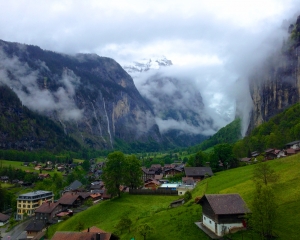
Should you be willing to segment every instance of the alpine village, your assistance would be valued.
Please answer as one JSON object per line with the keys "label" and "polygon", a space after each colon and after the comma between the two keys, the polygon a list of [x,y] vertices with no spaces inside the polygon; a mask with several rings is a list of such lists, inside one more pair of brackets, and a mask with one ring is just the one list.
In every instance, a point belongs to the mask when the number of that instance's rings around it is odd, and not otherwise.
{"label": "alpine village", "polygon": [[[65,240],[91,240],[140,239],[155,240],[182,239],[186,240],[205,239],[299,239],[300,233],[300,170],[300,17],[286,29],[289,35],[277,52],[252,74],[249,84],[253,107],[247,124],[238,114],[234,121],[210,136],[186,134],[174,131],[161,132],[154,120],[156,114],[148,100],[144,99],[135,86],[131,76],[113,59],[90,54],[68,55],[45,50],[35,46],[0,40],[0,81],[0,239],[7,240],[40,239]],[[60,98],[64,100],[64,104],[42,110],[32,107],[42,93],[47,93],[57,104]],[[178,116],[179,112],[175,109],[165,109],[165,119]],[[197,118],[191,114],[187,114],[192,122]],[[35,78],[35,82],[27,86],[28,80]],[[32,96],[31,103],[24,104]]]}

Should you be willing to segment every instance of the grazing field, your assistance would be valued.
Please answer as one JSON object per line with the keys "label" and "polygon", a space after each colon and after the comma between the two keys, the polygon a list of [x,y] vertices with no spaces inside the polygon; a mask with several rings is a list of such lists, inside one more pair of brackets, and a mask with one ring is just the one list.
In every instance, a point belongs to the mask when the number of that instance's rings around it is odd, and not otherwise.
{"label": "grazing field", "polygon": [[[12,168],[19,169],[26,171],[34,172],[39,174],[40,172],[39,170],[35,170],[33,165],[32,164],[29,166],[25,166],[24,167],[23,162],[18,161],[0,160],[0,166],[4,167],[8,167],[11,166]],[[62,173],[58,171],[55,169],[56,170],[48,171],[42,170],[42,173],[48,173],[52,176],[56,173],[60,175],[62,175]]]}
{"label": "grazing field", "polygon": [[[249,206],[252,199],[252,192],[254,188],[252,179],[253,165],[242,167],[218,173],[214,176],[199,183],[193,192],[193,199],[186,203],[182,206],[172,209],[168,207],[171,201],[180,198],[176,196],[142,196],[125,194],[120,198],[115,199],[102,202],[94,206],[83,212],[79,213],[67,220],[53,226],[48,230],[51,237],[55,231],[75,231],[79,222],[83,223],[85,228],[96,226],[104,230],[118,234],[123,239],[129,239],[133,237],[136,239],[144,239],[137,231],[138,226],[144,223],[148,224],[155,230],[147,238],[147,240],[162,239],[184,239],[188,240],[201,239],[209,239],[201,230],[197,228],[194,222],[199,221],[201,217],[201,206],[194,203],[194,198],[205,193],[239,193]],[[280,176],[278,182],[274,187],[278,206],[278,219],[275,225],[275,231],[280,239],[298,239],[300,235],[299,221],[300,217],[300,211],[299,207],[300,201],[300,154],[294,156],[277,160],[267,162]],[[122,216],[128,216],[133,222],[131,229],[127,231],[120,232],[115,227]],[[232,239],[256,239],[251,231],[246,231],[231,235]]]}

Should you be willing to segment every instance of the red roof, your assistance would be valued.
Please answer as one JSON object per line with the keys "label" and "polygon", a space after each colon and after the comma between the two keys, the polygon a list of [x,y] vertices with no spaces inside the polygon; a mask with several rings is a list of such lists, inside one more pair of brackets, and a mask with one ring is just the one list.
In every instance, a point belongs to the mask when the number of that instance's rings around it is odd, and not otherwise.
{"label": "red roof", "polygon": [[0,222],[6,222],[10,217],[7,215],[0,213]]}
{"label": "red roof", "polygon": [[35,210],[36,214],[37,212],[40,213],[51,213],[59,204],[59,202],[51,203],[53,202],[45,202]]}
{"label": "red roof", "polygon": [[62,196],[58,201],[60,204],[67,205],[71,205],[79,198],[83,199],[82,196],[79,195],[79,194],[71,192],[67,192],[69,193],[66,193],[63,195]]}
{"label": "red roof", "polygon": [[109,240],[111,237],[111,233],[103,233],[85,232],[56,232],[52,238],[52,240],[87,240],[96,239],[96,235],[99,234],[101,240]]}

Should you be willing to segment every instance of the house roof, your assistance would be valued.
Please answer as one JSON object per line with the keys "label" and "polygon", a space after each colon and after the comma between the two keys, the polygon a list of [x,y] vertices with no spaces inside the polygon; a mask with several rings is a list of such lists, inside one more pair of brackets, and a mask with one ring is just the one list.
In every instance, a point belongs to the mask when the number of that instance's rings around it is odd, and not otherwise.
{"label": "house roof", "polygon": [[100,240],[109,240],[111,237],[111,233],[104,233],[86,232],[56,232],[52,238],[52,240],[89,240],[93,239],[95,240],[97,239],[96,236],[98,233],[100,236]]}
{"label": "house roof", "polygon": [[194,184],[194,179],[191,177],[182,177],[182,181],[183,183]]}
{"label": "house roof", "polygon": [[93,226],[89,228],[82,231],[82,232],[86,232],[101,233],[107,233],[105,231],[95,226]]}
{"label": "house roof", "polygon": [[219,215],[230,214],[243,214],[248,213],[251,211],[247,208],[246,204],[239,194],[205,194],[200,200],[199,202],[200,204],[206,199],[213,210],[215,214]]}
{"label": "house roof", "polygon": [[184,198],[180,199],[174,201],[170,203],[170,205],[173,204],[180,203],[184,201]]}
{"label": "house roof", "polygon": [[214,175],[213,174],[212,169],[209,167],[184,167],[186,176],[191,176],[189,177],[198,176],[205,176],[207,174],[210,176]]}
{"label": "house roof", "polygon": [[291,148],[290,148],[286,150],[287,154],[295,154],[296,152],[296,150]]}
{"label": "house roof", "polygon": [[61,204],[66,205],[71,205],[78,199],[76,198],[81,198],[82,200],[82,196],[79,195],[79,194],[71,192],[66,192],[68,193],[63,194],[61,198],[57,201]]}
{"label": "house roof", "polygon": [[35,211],[37,213],[51,213],[59,204],[59,202],[51,203],[53,202],[44,202],[43,204],[38,207]]}
{"label": "house roof", "polygon": [[34,220],[30,222],[25,229],[27,231],[32,231],[36,232],[43,231],[41,230],[45,227],[45,223],[41,221],[38,221]]}
{"label": "house roof", "polygon": [[270,148],[266,150],[265,149],[265,153],[270,153],[274,151],[276,149]]}
{"label": "house roof", "polygon": [[182,169],[177,167],[173,167],[175,168],[170,168],[163,170],[166,172],[174,170],[178,172],[182,172]]}
{"label": "house roof", "polygon": [[70,184],[67,188],[71,190],[75,190],[79,188],[83,185],[80,181],[76,180]]}
{"label": "house roof", "polygon": [[2,213],[0,213],[0,222],[6,222],[10,217],[9,216]]}
{"label": "house roof", "polygon": [[247,162],[251,161],[251,158],[246,157],[244,158],[243,158],[239,161],[243,162]]}
{"label": "house roof", "polygon": [[150,181],[144,184],[144,186],[145,186],[152,184],[156,184],[154,185],[158,186],[162,184],[160,182],[156,180],[151,180],[153,181]]}
{"label": "house roof", "polygon": [[297,140],[286,144],[286,146],[289,146],[300,143],[300,140]]}

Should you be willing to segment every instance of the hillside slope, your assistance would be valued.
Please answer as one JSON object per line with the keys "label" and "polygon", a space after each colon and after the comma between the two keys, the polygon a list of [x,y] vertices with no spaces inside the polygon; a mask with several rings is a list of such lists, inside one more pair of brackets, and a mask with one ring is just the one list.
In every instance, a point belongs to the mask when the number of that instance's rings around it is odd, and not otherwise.
{"label": "hillside slope", "polygon": [[[94,206],[87,210],[72,217],[68,220],[59,224],[52,226],[49,230],[50,236],[56,231],[65,231],[76,230],[76,226],[80,221],[84,222],[85,228],[95,225],[107,231],[114,232],[116,231],[115,227],[122,216],[128,216],[133,222],[131,232],[118,233],[122,239],[129,239],[135,236],[137,240],[142,238],[137,231],[137,226],[143,223],[147,223],[154,228],[154,232],[146,238],[149,240],[164,239],[184,239],[188,240],[201,239],[210,239],[193,223],[201,219],[201,206],[193,203],[196,196],[201,196],[205,193],[239,193],[249,206],[252,199],[252,193],[254,186],[252,179],[253,165],[242,167],[217,173],[212,177],[199,183],[192,193],[194,198],[187,203],[180,207],[170,209],[168,206],[170,202],[180,197],[152,196],[141,196],[124,194],[121,198],[102,202]],[[300,168],[300,154],[290,157],[267,162],[280,176],[279,180],[275,188],[277,201],[279,205],[278,210],[279,215],[275,228],[280,239],[297,239],[300,234],[300,230],[298,226],[298,220],[300,217],[300,212],[297,207],[300,203],[300,195],[297,186],[299,186],[300,177],[298,169]],[[233,239],[253,239],[251,232],[246,231],[242,237],[240,233],[233,236]]]}
{"label": "hillside slope", "polygon": [[46,149],[53,152],[59,152],[63,150],[67,150],[76,151],[80,150],[80,144],[64,133],[63,129],[53,121],[30,110],[27,107],[23,106],[21,102],[17,96],[9,87],[0,85],[0,149],[8,149],[27,150],[29,151]]}

